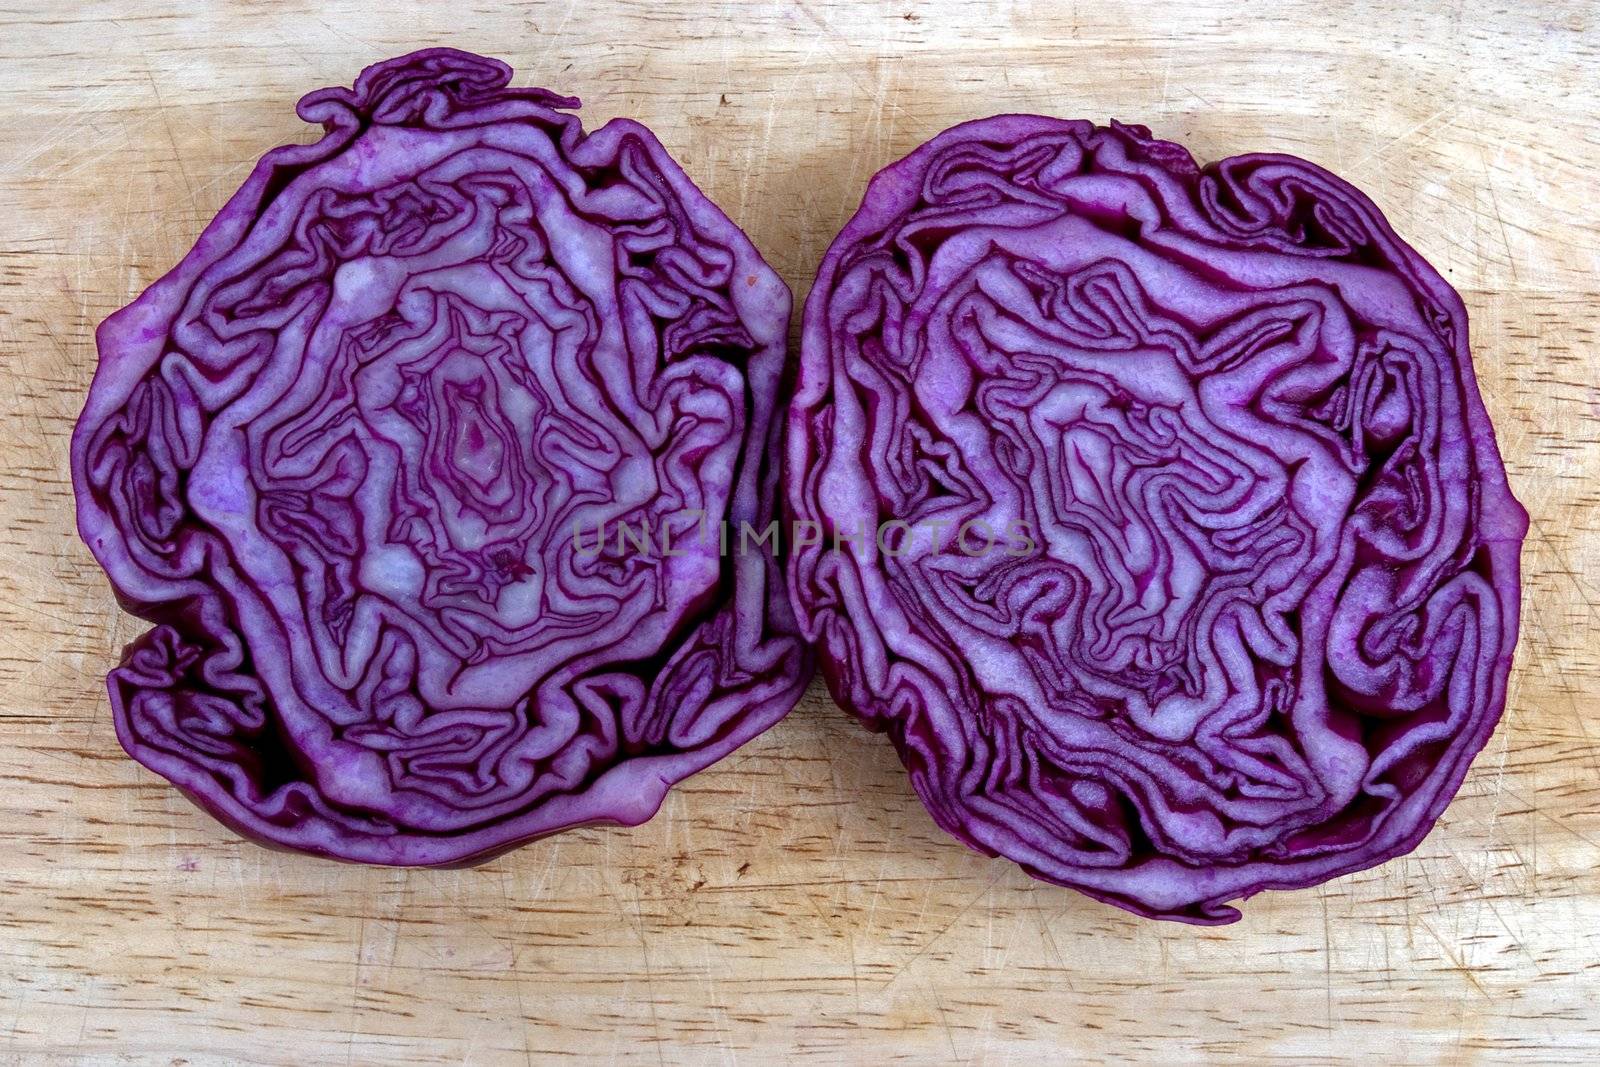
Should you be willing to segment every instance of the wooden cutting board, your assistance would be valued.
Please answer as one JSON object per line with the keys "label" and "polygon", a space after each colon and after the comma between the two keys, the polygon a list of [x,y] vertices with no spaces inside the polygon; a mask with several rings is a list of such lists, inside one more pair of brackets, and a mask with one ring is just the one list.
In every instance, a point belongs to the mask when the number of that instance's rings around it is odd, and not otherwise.
{"label": "wooden cutting board", "polygon": [[[1147,2],[640,3],[117,3],[22,3],[0,8],[0,943],[0,1063],[531,1063],[555,1055],[652,1063],[887,1062],[1030,1063],[1080,1058],[1547,1062],[1600,1055],[1600,539],[1600,361],[1597,357],[1600,37],[1593,4],[1295,0],[1267,5],[1189,0],[1160,11]],[[954,121],[1011,110],[1144,122],[1207,159],[1263,148],[1303,154],[1358,182],[1466,297],[1483,392],[1533,529],[1526,549],[1525,626],[1505,720],[1437,829],[1413,855],[1321,888],[1254,899],[1237,926],[1206,930],[1141,921],[967,852],[938,833],[911,794],[888,744],[853,727],[816,686],[787,722],[677,791],[646,827],[575,831],[469,871],[361,869],[271,852],[240,842],[119,751],[101,683],[106,668],[144,624],[120,613],[71,524],[67,439],[94,366],[93,326],[175,262],[266,147],[316,136],[291,111],[301,91],[348,81],[365,63],[437,42],[504,56],[528,83],[583,96],[590,126],[616,114],[644,120],[803,297],[814,265],[874,170]]]}

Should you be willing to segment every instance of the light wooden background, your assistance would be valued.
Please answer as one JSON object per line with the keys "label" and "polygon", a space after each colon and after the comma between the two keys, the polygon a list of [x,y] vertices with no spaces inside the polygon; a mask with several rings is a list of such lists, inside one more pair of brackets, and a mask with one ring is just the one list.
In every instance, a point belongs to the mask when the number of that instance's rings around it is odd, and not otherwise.
{"label": "light wooden background", "polygon": [[[886,1062],[1034,1063],[1074,1059],[1556,1062],[1600,1055],[1600,539],[1600,356],[1597,345],[1600,39],[1594,4],[1435,2],[1038,2],[537,3],[77,4],[0,2],[0,1063],[532,1063],[554,1054],[649,1063]],[[1260,148],[1301,153],[1360,183],[1466,297],[1481,380],[1518,493],[1534,516],[1525,561],[1525,626],[1505,721],[1437,829],[1412,856],[1315,890],[1256,898],[1238,926],[1207,930],[1139,921],[947,842],[912,797],[887,743],[854,728],[816,687],[786,723],[677,791],[646,827],[578,831],[462,872],[362,870],[245,845],[121,754],[110,723],[101,676],[142,623],[120,614],[71,524],[67,439],[93,368],[92,326],[174,263],[266,147],[315,135],[291,113],[302,90],[348,82],[363,64],[433,42],[490,52],[515,64],[520,81],[583,96],[591,126],[618,113],[644,120],[804,297],[812,268],[874,170],[952,122],[1010,109],[1142,121],[1208,159]]]}

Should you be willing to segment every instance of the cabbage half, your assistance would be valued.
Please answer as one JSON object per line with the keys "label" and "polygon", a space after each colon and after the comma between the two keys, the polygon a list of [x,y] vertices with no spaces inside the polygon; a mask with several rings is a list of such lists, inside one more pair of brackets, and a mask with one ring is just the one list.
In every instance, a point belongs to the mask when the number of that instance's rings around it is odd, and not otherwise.
{"label": "cabbage half", "polygon": [[809,535],[788,561],[790,596],[837,701],[894,741],[917,792],[939,825],[977,850],[1014,859],[1030,873],[1148,916],[1214,924],[1239,918],[1226,902],[1265,889],[1306,887],[1411,850],[1439,816],[1502,713],[1518,618],[1518,555],[1528,520],[1511,495],[1472,370],[1462,301],[1356,189],[1311,163],[1283,155],[1241,155],[1201,169],[1186,151],[1137,127],[1004,115],[952,128],[878,175],[822,263],[805,309],[801,368],[786,441],[786,504]]}
{"label": "cabbage half", "polygon": [[321,141],[271,150],[178,267],[99,329],[100,364],[71,446],[80,530],[128,609],[158,624],[132,645],[108,681],[118,734],[127,750],[225,822],[257,840],[337,858],[387,864],[444,864],[479,859],[537,836],[597,820],[633,825],[655,813],[668,788],[771,726],[793,706],[811,669],[770,553],[723,554],[710,529],[771,521],[790,294],[744,234],[700,193],[645,127],[620,119],[586,135],[569,100],[538,89],[512,89],[504,63],[452,50],[432,49],[369,67],[353,86],[310,93],[297,112],[327,130]]}

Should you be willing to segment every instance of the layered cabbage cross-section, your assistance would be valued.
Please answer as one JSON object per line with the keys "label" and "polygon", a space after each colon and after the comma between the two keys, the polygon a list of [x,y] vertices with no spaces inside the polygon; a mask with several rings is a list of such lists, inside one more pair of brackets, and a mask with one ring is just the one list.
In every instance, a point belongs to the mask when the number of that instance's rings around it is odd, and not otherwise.
{"label": "layered cabbage cross-section", "polygon": [[[579,823],[648,819],[669,787],[769,727],[794,704],[810,667],[770,553],[721,554],[715,538],[683,538],[689,528],[771,521],[789,293],[741,231],[704,198],[645,127],[621,119],[585,135],[569,101],[538,89],[509,89],[510,68],[494,60],[436,48],[370,67],[354,84],[305,96],[298,112],[328,131],[318,143],[272,150],[180,265],[100,328],[101,363],[72,446],[80,528],[127,607],[159,625],[134,644],[109,681],[119,735],[128,751],[250,837],[339,858],[400,865],[464,862]],[[670,553],[608,535],[622,527],[681,535]]]}
{"label": "layered cabbage cross-section", "polygon": [[795,521],[821,527],[789,560],[791,597],[837,700],[895,741],[920,797],[943,828],[980,850],[1009,857],[1036,875],[1148,915],[1210,923],[1238,918],[1225,902],[1270,887],[1301,887],[1412,849],[1451,798],[1501,712],[1518,619],[1518,554],[1527,519],[1511,495],[1472,372],[1462,302],[1356,189],[1308,162],[1280,155],[1239,156],[1202,170],[1183,149],[1136,128],[1007,115],[952,128],[879,175],[823,262],[806,307],[800,377],[788,427],[786,493]]}

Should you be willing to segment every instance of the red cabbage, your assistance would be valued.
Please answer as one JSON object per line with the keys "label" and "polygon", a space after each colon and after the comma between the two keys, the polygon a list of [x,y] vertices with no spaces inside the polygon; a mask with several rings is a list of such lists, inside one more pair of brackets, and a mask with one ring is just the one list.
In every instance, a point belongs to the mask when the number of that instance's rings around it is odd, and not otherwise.
{"label": "red cabbage", "polygon": [[297,113],[326,129],[321,141],[271,150],[177,268],[99,328],[100,365],[71,445],[80,529],[128,609],[159,625],[132,644],[108,680],[119,738],[130,753],[240,832],[267,843],[348,860],[404,865],[469,862],[553,831],[596,821],[635,824],[655,813],[667,789],[771,726],[794,704],[810,670],[771,554],[722,555],[704,537],[665,555],[608,535],[623,524],[662,536],[711,522],[768,522],[777,490],[776,401],[784,364],[790,294],[743,233],[702,195],[644,126],[619,119],[586,136],[569,100],[540,89],[512,89],[506,64],[454,50],[432,49],[369,67],[353,86],[308,94]]}
{"label": "red cabbage", "polygon": [[1032,874],[1148,916],[1211,924],[1239,918],[1226,902],[1264,889],[1306,887],[1411,850],[1440,815],[1501,714],[1517,627],[1523,511],[1511,496],[1470,362],[1462,301],[1359,191],[1315,165],[1286,155],[1242,155],[1205,167],[1143,128],[1005,115],[952,128],[878,175],[821,265],[805,309],[800,375],[789,419],[784,488],[797,533],[787,572],[793,604],[838,703],[893,739],[918,794],[941,827],[983,853],[1011,858]]}

